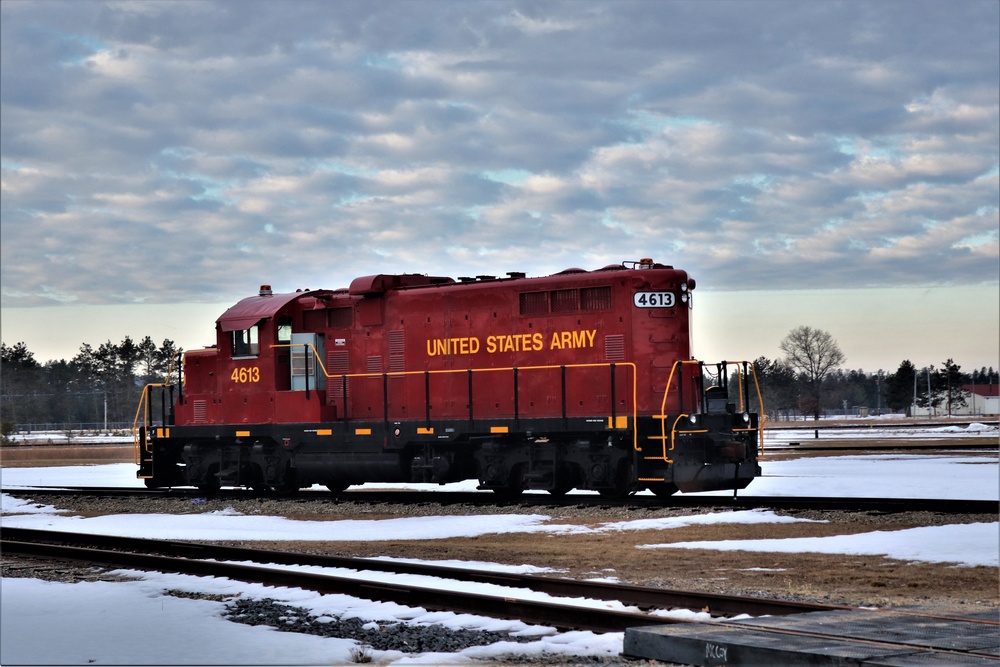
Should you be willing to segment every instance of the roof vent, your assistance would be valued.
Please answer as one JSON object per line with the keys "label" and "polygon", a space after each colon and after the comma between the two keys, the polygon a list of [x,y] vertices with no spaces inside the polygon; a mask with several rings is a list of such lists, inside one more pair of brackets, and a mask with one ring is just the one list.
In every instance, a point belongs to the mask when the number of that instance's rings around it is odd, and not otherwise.
{"label": "roof vent", "polygon": [[265,284],[260,286],[259,296],[271,296],[273,293],[270,285]]}

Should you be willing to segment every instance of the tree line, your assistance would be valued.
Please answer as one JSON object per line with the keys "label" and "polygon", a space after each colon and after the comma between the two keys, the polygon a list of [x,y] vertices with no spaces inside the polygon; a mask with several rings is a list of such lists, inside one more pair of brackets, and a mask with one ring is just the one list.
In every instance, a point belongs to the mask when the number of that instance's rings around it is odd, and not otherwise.
{"label": "tree line", "polygon": [[23,341],[11,346],[0,343],[0,412],[4,433],[29,424],[77,424],[132,423],[144,384],[164,381],[171,363],[181,351],[169,338],[158,345],[148,336],[138,343],[126,336],[120,343],[108,341],[96,348],[85,343],[72,359],[39,363]]}
{"label": "tree line", "polygon": [[817,419],[822,415],[856,413],[861,407],[870,414],[885,413],[910,413],[913,405],[941,415],[949,415],[969,405],[970,393],[964,386],[1000,384],[1000,375],[990,366],[964,373],[951,357],[937,367],[933,365],[918,368],[909,360],[903,360],[895,371],[869,373],[862,370],[845,370],[841,367],[847,359],[829,332],[805,326],[792,330],[779,345],[786,357],[774,360],[762,356],[753,362],[767,413],[773,420],[806,414]]}
{"label": "tree line", "polygon": [[[772,420],[807,415],[817,419],[823,414],[856,414],[860,407],[872,414],[880,412],[908,413],[914,403],[921,408],[932,408],[936,414],[947,415],[968,405],[969,395],[962,386],[977,384],[984,385],[1000,382],[1000,377],[992,367],[965,372],[950,358],[939,366],[918,367],[906,359],[892,373],[842,369],[846,358],[830,333],[803,325],[791,331],[779,345],[785,357],[773,360],[762,356],[753,362],[766,412]],[[39,363],[23,341],[11,346],[0,343],[0,410],[5,432],[29,424],[75,424],[132,423],[144,384],[164,381],[173,360],[182,351],[169,339],[158,345],[148,336],[138,343],[127,337],[117,344],[109,341],[95,348],[85,343],[73,359]],[[759,410],[755,396],[752,409]]]}

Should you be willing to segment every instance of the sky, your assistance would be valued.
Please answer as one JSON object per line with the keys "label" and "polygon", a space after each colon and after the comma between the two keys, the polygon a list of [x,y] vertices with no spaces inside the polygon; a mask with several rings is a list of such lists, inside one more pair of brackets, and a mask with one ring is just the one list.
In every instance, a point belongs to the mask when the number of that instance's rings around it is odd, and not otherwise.
{"label": "sky", "polygon": [[455,277],[521,271],[533,276],[650,257],[695,276],[694,355],[709,360],[781,356],[779,341],[795,327],[806,324],[832,333],[847,357],[845,368],[893,371],[904,358],[921,367],[953,359],[966,370],[1000,364],[1000,5],[992,0],[900,0],[811,3],[734,1],[696,2],[337,2],[5,0],[0,7],[0,334],[8,346],[23,340],[39,361],[73,357],[82,345],[149,336],[190,349],[213,343],[213,322],[225,308],[268,283],[277,291],[343,287],[362,274],[410,272]]}
{"label": "sky", "polygon": [[[569,656],[615,656],[622,650],[622,633],[559,632],[522,623],[441,612],[431,612],[344,596],[242,583],[222,578],[133,572],[134,581],[67,584],[15,578],[0,579],[0,633],[18,639],[0,644],[0,659],[5,664],[283,664],[293,655],[295,664],[349,664],[353,641],[285,633],[227,622],[222,618],[224,601],[192,600],[166,594],[166,590],[211,593],[227,599],[269,598],[304,608],[319,618],[344,615],[382,624],[404,621],[440,623],[448,627],[508,631],[537,636],[537,641],[512,647],[503,643],[467,649],[459,654],[408,654],[371,652],[376,664],[468,664],[510,651],[524,654],[563,653]],[[592,525],[551,523],[548,515],[429,516],[369,521],[304,521],[264,515],[245,515],[232,509],[179,515],[141,514],[82,517],[31,501],[31,485],[129,486],[137,484],[132,464],[103,465],[0,469],[4,492],[0,497],[4,526],[183,540],[337,540],[432,539],[502,533],[573,534],[637,530],[659,531],[667,541],[671,529],[691,525],[787,523],[809,521],[764,510],[736,510],[688,516],[597,523]],[[998,497],[997,457],[993,452],[983,454],[838,456],[766,462],[765,477],[754,481],[758,493],[773,495],[812,495],[817,491],[848,497],[870,497],[872,488],[885,488],[894,497],[928,497],[928,486],[917,481],[935,478],[934,497],[993,499]],[[898,568],[914,562],[951,563],[957,566],[1000,567],[1000,523],[941,525],[825,537],[701,542],[652,542],[641,549],[711,549],[748,552],[817,553],[881,556]],[[454,588],[507,597],[549,598],[515,589],[432,578],[309,567],[306,571],[410,583],[435,588]],[[532,565],[508,566],[484,562],[438,561],[449,566],[560,575]],[[61,632],[43,636],[31,630],[41,620]],[[766,556],[743,559],[752,565],[767,564]],[[564,600],[565,604],[609,604],[595,601]],[[615,581],[612,568],[601,573],[603,579]],[[707,621],[706,614],[684,616]]]}

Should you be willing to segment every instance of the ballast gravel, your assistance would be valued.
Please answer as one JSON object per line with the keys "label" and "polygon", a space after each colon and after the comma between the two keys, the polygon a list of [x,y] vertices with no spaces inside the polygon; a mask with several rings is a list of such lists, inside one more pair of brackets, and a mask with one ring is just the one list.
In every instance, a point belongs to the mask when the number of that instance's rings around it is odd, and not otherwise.
{"label": "ballast gravel", "polygon": [[398,651],[406,653],[452,653],[474,646],[488,645],[502,641],[521,642],[537,641],[537,637],[520,637],[498,632],[466,629],[454,629],[434,624],[380,623],[352,618],[313,615],[306,609],[289,605],[269,598],[235,600],[226,604],[226,617],[231,621],[251,625],[267,625],[280,631],[293,632],[329,637],[353,639],[362,646],[381,651]]}
{"label": "ballast gravel", "polygon": [[[544,506],[510,504],[500,505],[439,504],[430,502],[415,504],[369,502],[359,499],[340,499],[317,496],[284,498],[258,497],[243,498],[183,497],[143,498],[140,503],[130,497],[69,496],[45,494],[39,490],[11,494],[30,498],[39,505],[50,505],[84,516],[120,514],[192,514],[232,511],[248,515],[282,516],[306,520],[391,518],[433,515],[446,516],[508,514],[548,514],[553,520],[616,521],[706,514],[726,510],[722,500],[719,508],[619,507],[577,504],[556,504]],[[870,511],[855,512],[820,510],[781,510],[776,513],[806,519],[875,527],[903,522],[919,525],[941,525],[995,520],[995,515],[945,514],[922,511],[901,513]]]}

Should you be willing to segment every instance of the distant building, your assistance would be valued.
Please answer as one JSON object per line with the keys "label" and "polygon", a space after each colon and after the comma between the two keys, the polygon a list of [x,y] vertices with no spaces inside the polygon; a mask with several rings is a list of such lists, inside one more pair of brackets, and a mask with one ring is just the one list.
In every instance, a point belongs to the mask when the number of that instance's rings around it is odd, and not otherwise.
{"label": "distant building", "polygon": [[993,416],[1000,415],[1000,384],[989,384],[963,385],[962,389],[969,393],[966,401],[967,405],[957,411],[953,409],[951,414],[988,415]]}
{"label": "distant building", "polygon": [[[967,384],[960,387],[966,394],[966,405],[960,406],[953,403],[951,410],[951,416],[1000,416],[1000,384]],[[911,406],[911,414],[915,416],[947,416],[949,407],[943,402],[934,408]]]}

